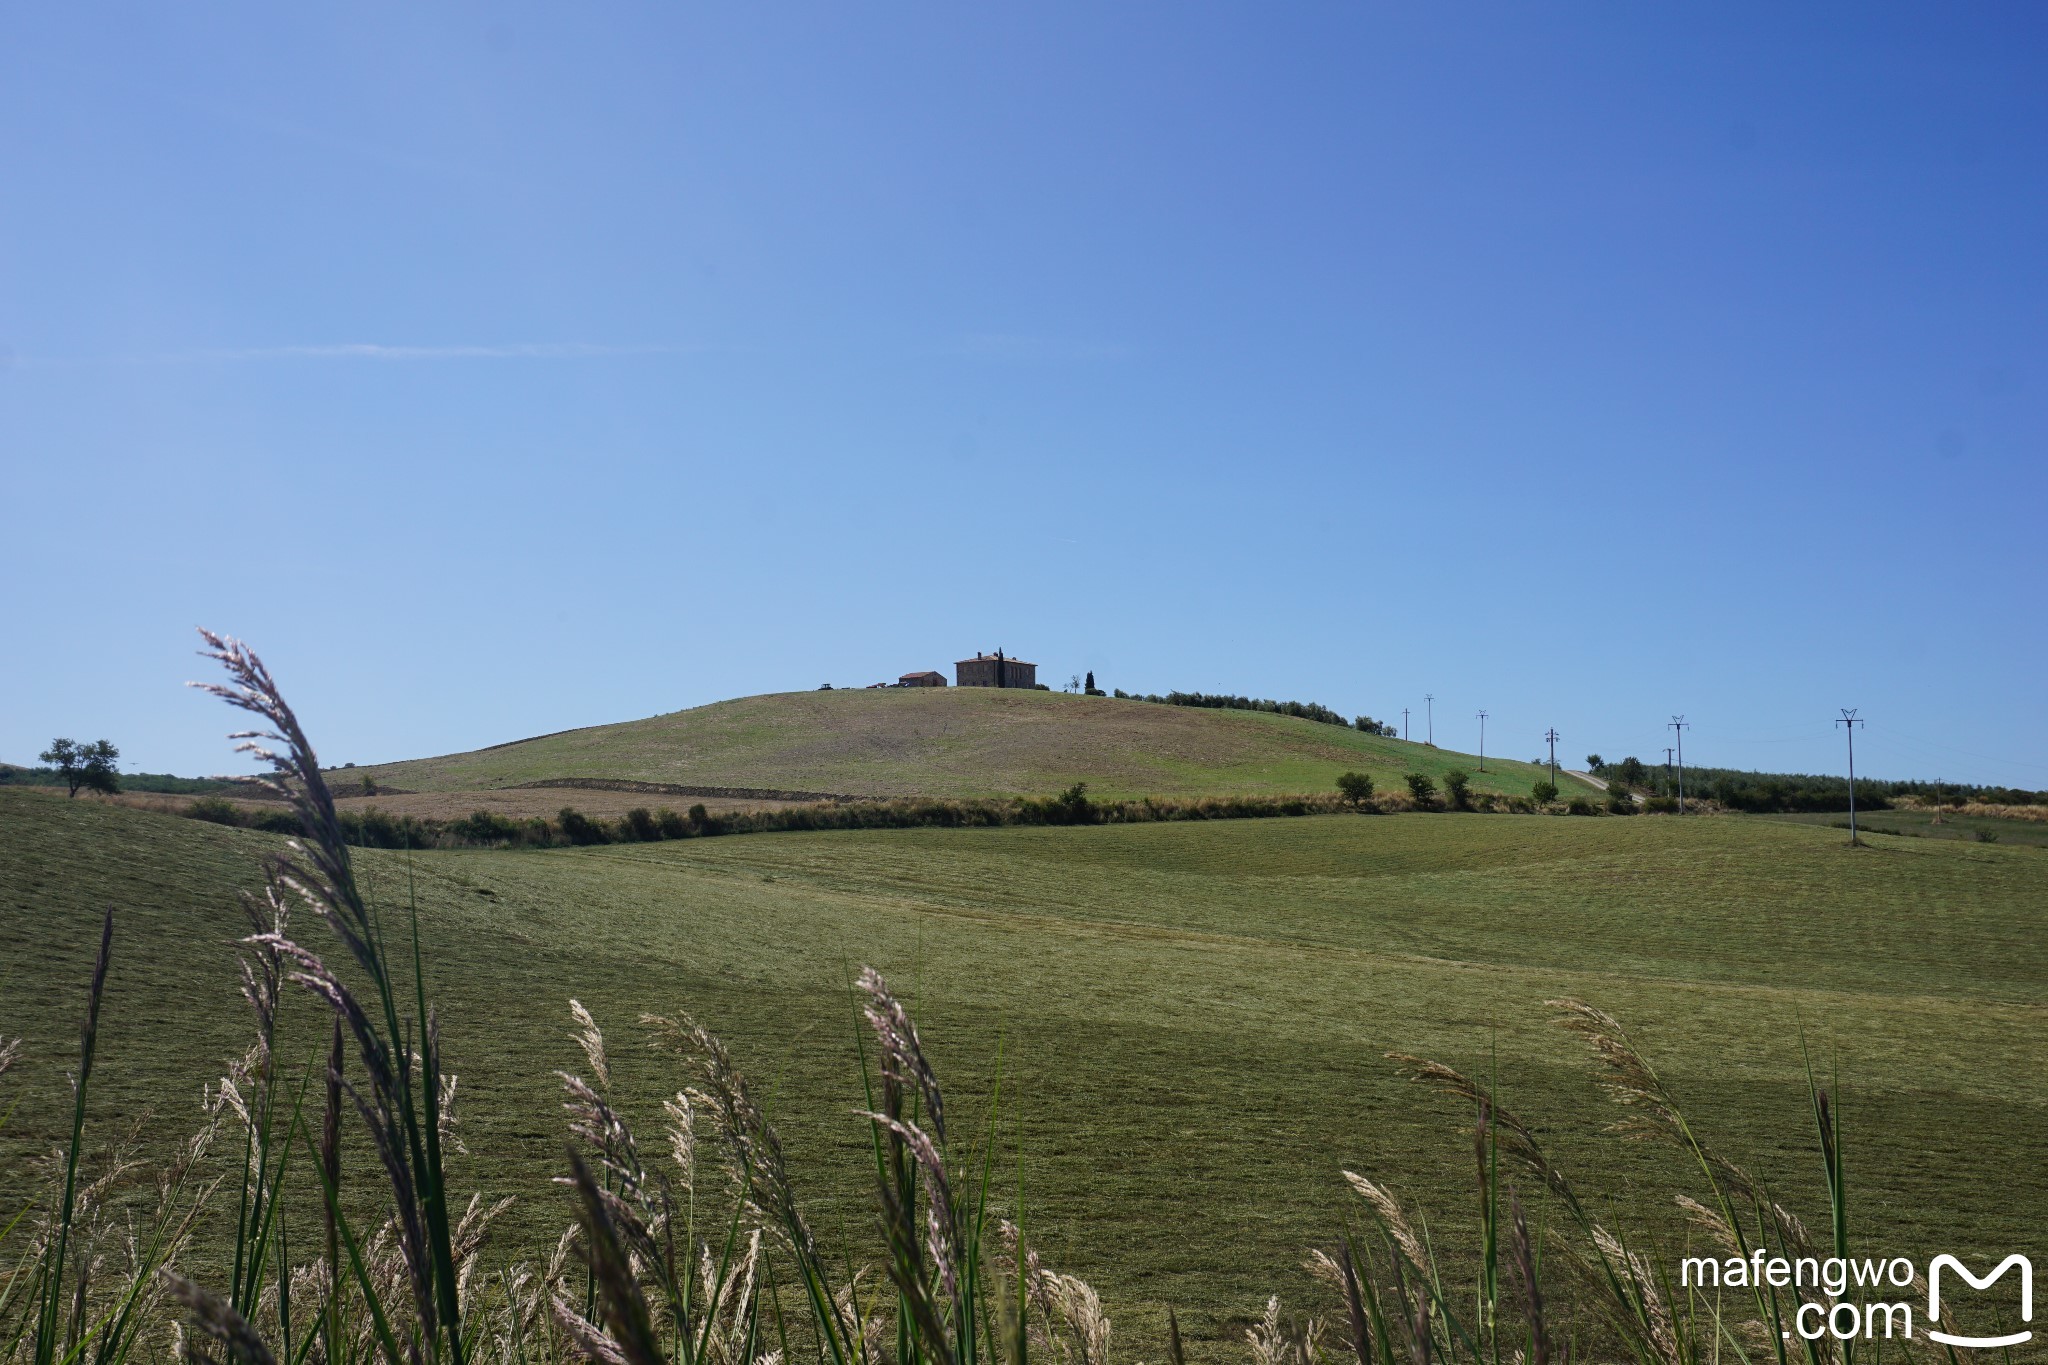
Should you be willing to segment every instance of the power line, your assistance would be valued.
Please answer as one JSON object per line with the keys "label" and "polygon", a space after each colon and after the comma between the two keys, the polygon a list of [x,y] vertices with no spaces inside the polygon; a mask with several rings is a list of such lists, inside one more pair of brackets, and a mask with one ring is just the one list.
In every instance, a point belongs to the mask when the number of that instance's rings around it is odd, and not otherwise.
{"label": "power line", "polygon": [[1848,740],[1849,794],[1849,812],[1852,847],[1859,842],[1857,831],[1855,802],[1853,736],[1857,725],[1867,725],[1867,721],[1858,719],[1855,708],[1842,708],[1840,718],[1835,721],[1835,725],[1845,728]]}
{"label": "power line", "polygon": [[1683,776],[1682,734],[1685,729],[1691,728],[1682,715],[1674,715],[1668,725],[1676,733],[1677,771],[1677,791],[1678,813],[1683,815],[1685,807]]}
{"label": "power line", "polygon": [[1403,714],[1404,720],[1403,724],[1402,737],[1405,742],[1409,739],[1409,708],[1403,707]]}
{"label": "power line", "polygon": [[1433,694],[1426,694],[1427,714],[1427,741],[1430,747],[1434,747],[1433,734]]}
{"label": "power line", "polygon": [[1485,772],[1485,753],[1484,749],[1485,735],[1485,722],[1489,713],[1483,709],[1477,712],[1477,718],[1480,722],[1479,765],[1480,772]]}
{"label": "power line", "polygon": [[1555,751],[1555,746],[1560,737],[1557,731],[1552,727],[1546,731],[1545,738],[1549,745],[1550,784],[1554,791],[1557,785],[1557,773]]}

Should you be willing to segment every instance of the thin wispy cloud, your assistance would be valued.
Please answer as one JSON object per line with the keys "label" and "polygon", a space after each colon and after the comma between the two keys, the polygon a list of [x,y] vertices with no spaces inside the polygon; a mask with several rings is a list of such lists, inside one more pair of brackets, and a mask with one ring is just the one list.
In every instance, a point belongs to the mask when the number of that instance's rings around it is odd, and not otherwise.
{"label": "thin wispy cloud", "polygon": [[393,362],[478,359],[580,359],[675,353],[679,348],[671,346],[627,346],[580,343],[538,343],[421,345],[370,343],[342,343],[200,350],[151,358],[169,361],[245,361],[311,359],[369,360]]}

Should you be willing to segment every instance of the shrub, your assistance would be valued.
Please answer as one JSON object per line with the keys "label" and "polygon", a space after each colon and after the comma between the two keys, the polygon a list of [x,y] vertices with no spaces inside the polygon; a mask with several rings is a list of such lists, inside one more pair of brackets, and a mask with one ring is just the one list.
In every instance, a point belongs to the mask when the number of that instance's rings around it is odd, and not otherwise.
{"label": "shrub", "polygon": [[1451,805],[1455,809],[1464,810],[1470,807],[1470,775],[1463,770],[1454,768],[1444,773],[1443,784]]}
{"label": "shrub", "polygon": [[467,816],[450,822],[446,831],[463,841],[484,844],[507,843],[519,840],[523,828],[518,822],[485,810],[478,810]]}
{"label": "shrub", "polygon": [[687,837],[690,831],[683,817],[672,809],[664,807],[658,810],[654,815],[655,824],[661,838],[666,839],[679,839]]}
{"label": "shrub", "polygon": [[1607,794],[1606,805],[1609,814],[1630,815],[1635,813],[1636,807],[1631,795],[1625,788],[1617,785],[1610,788]]}
{"label": "shrub", "polygon": [[1559,790],[1556,784],[1546,780],[1538,780],[1532,787],[1532,797],[1537,804],[1547,804],[1558,799]]}
{"label": "shrub", "polygon": [[359,846],[389,849],[421,848],[430,847],[434,842],[434,830],[412,816],[392,816],[378,808],[372,807],[359,811],[343,811],[338,814],[338,822],[346,842]]}
{"label": "shrub", "polygon": [[636,807],[627,811],[621,822],[621,836],[628,841],[651,842],[658,841],[662,836],[652,813],[644,807]]}
{"label": "shrub", "polygon": [[299,818],[293,811],[281,809],[266,809],[256,812],[248,822],[249,827],[258,831],[295,837],[304,836],[304,828]]}
{"label": "shrub", "polygon": [[609,842],[608,833],[603,826],[571,807],[564,807],[558,812],[557,823],[563,837],[572,844],[581,846]]}
{"label": "shrub", "polygon": [[1437,793],[1436,783],[1427,774],[1416,772],[1405,774],[1404,780],[1415,803],[1418,808],[1427,808],[1435,804]]}
{"label": "shrub", "polygon": [[1567,807],[1567,812],[1572,815],[1579,816],[1592,816],[1598,813],[1597,809],[1589,799],[1581,795],[1571,797]]}
{"label": "shrub", "polygon": [[1676,813],[1677,803],[1674,797],[1663,795],[1647,797],[1643,808],[1646,813],[1663,814]]}
{"label": "shrub", "polygon": [[1091,824],[1099,822],[1100,812],[1096,804],[1086,796],[1086,782],[1077,782],[1054,797],[1025,803],[1024,809],[1044,823],[1063,825]]}
{"label": "shrub", "polygon": [[193,801],[182,811],[186,816],[223,825],[238,826],[242,823],[240,810],[228,800],[214,796],[206,796]]}
{"label": "shrub", "polygon": [[1340,775],[1336,781],[1337,790],[1353,807],[1361,807],[1374,796],[1374,783],[1369,775],[1356,772],[1347,772]]}

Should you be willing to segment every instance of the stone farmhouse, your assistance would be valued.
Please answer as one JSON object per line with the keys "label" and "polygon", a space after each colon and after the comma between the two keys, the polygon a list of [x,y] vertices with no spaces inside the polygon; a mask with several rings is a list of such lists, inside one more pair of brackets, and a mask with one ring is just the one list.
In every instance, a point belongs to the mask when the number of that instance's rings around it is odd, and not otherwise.
{"label": "stone farmhouse", "polygon": [[992,654],[977,654],[974,658],[956,661],[956,683],[963,687],[1001,687],[1031,689],[1037,687],[1036,664],[1008,657],[999,649]]}

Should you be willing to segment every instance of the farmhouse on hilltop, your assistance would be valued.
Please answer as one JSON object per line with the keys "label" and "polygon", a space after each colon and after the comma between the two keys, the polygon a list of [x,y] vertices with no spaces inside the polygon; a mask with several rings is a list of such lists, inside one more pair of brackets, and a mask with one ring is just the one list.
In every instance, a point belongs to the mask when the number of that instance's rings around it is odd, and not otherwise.
{"label": "farmhouse on hilltop", "polygon": [[993,654],[977,654],[974,659],[956,661],[956,682],[961,687],[987,687],[1032,689],[1036,687],[1036,664],[1009,658],[999,649]]}
{"label": "farmhouse on hilltop", "polygon": [[924,670],[899,675],[898,687],[946,687],[947,683],[942,673],[935,670]]}

